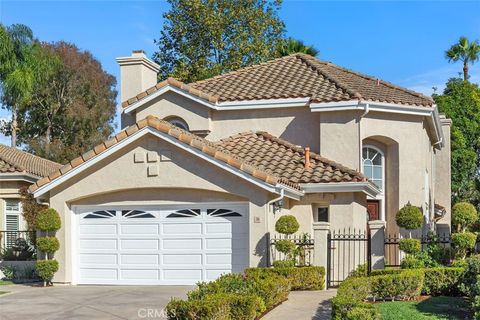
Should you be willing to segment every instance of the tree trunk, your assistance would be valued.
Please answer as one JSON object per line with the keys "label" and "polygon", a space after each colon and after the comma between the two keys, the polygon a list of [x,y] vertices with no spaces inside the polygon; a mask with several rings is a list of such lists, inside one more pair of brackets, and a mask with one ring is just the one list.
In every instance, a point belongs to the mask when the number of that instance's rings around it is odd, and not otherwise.
{"label": "tree trunk", "polygon": [[469,76],[468,77],[469,66],[468,68],[468,64],[465,60],[463,69],[464,75],[464,81],[467,81]]}
{"label": "tree trunk", "polygon": [[17,139],[17,129],[18,125],[17,120],[17,110],[16,106],[13,106],[12,109],[12,114],[11,133],[11,145],[12,147],[16,147]]}

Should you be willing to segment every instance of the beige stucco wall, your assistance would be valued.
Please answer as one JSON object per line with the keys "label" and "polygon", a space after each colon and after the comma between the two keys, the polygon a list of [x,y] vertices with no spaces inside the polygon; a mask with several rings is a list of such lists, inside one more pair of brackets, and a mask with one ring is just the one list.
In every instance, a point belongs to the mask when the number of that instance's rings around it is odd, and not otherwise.
{"label": "beige stucco wall", "polygon": [[[248,201],[250,214],[250,265],[255,266],[266,263],[267,250],[266,227],[267,209],[265,204],[275,196],[231,174],[174,146],[168,144],[151,135],[134,142],[63,184],[50,191],[50,206],[58,210],[62,218],[62,226],[57,235],[63,245],[54,257],[60,261],[60,269],[54,280],[58,282],[70,282],[72,269],[71,260],[71,240],[72,206],[86,204],[120,204],[129,205],[134,204],[157,203],[229,201]],[[135,154],[145,154],[149,153],[158,161],[147,163],[134,163]],[[148,176],[149,167],[158,167],[158,176]]]}

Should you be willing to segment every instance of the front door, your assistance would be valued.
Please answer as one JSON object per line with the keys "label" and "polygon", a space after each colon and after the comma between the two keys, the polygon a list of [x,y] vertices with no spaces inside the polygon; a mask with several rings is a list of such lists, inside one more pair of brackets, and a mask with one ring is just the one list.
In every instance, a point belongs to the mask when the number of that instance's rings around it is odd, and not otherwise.
{"label": "front door", "polygon": [[376,220],[380,220],[379,209],[379,201],[377,200],[367,200],[367,209],[369,221]]}

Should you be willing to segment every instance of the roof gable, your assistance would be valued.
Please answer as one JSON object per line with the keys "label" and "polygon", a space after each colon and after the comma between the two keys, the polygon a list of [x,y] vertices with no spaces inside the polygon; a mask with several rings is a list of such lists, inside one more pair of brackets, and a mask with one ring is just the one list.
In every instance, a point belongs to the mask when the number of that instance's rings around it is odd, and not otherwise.
{"label": "roof gable", "polygon": [[360,100],[428,107],[433,105],[433,99],[418,93],[392,84],[318,59],[308,55],[298,53],[234,71],[229,73],[192,83],[187,85],[173,78],[169,78],[153,87],[122,103],[123,109],[138,102],[168,86],[173,87],[200,99],[208,104],[221,106],[221,103],[245,101],[307,98],[314,103],[321,103]]}

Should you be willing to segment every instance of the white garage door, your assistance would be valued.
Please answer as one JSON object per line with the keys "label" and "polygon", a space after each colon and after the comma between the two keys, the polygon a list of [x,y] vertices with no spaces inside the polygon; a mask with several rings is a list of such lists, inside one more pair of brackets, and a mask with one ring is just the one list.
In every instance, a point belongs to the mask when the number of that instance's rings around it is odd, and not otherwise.
{"label": "white garage door", "polygon": [[198,206],[189,204],[185,206],[145,208],[111,208],[77,209],[77,226],[75,231],[77,235],[74,244],[76,251],[74,259],[75,266],[74,282],[81,284],[154,284],[187,285],[202,281],[214,280],[223,273],[243,271],[248,265],[248,205],[216,204]]}

